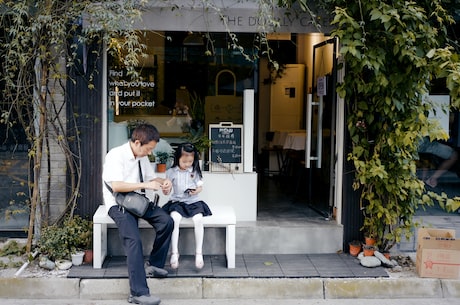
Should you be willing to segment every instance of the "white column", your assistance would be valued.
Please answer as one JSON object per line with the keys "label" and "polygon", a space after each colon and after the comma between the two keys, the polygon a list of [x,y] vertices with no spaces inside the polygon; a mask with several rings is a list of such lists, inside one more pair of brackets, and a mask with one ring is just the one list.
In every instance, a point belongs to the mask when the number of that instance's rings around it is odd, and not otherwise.
{"label": "white column", "polygon": [[254,138],[254,89],[245,89],[243,97],[243,141],[244,145],[243,149],[244,163],[243,161],[244,172],[253,172],[253,160]]}

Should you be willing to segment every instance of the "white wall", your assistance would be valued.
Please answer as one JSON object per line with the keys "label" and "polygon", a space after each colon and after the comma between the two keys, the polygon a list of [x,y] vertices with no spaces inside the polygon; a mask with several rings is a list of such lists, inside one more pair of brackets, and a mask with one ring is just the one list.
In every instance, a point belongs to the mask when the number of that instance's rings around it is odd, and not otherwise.
{"label": "white wall", "polygon": [[[232,206],[235,210],[236,218],[237,222],[242,221],[256,221],[257,211],[257,173],[240,173],[236,174],[203,172],[203,179],[204,183],[201,198],[204,201],[210,206],[211,210],[213,206],[224,205]],[[160,192],[160,205],[162,205],[168,201],[169,196],[165,196]],[[158,173],[157,175],[164,178],[164,174]]]}

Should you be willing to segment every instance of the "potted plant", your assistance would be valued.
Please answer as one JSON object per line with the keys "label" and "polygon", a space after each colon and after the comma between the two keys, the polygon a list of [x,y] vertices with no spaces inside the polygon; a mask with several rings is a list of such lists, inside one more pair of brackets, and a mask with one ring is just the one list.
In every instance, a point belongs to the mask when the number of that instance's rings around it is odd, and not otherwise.
{"label": "potted plant", "polygon": [[184,138],[186,141],[192,143],[197,149],[200,153],[203,158],[206,151],[208,151],[211,146],[212,142],[209,138],[205,133],[204,130],[204,126],[199,126],[199,127],[195,129],[193,128],[189,128],[188,132]]}
{"label": "potted plant", "polygon": [[88,220],[82,218],[81,216],[76,215],[70,218],[69,218],[64,222],[64,226],[66,227],[69,240],[69,244],[73,250],[82,250],[86,249],[91,246],[92,242],[92,222]]}
{"label": "potted plant", "polygon": [[166,170],[167,164],[172,156],[170,152],[164,151],[156,151],[154,152],[155,156],[155,160],[157,163],[157,172],[165,172]]}
{"label": "potted plant", "polygon": [[93,257],[93,222],[85,219],[79,218],[81,227],[81,231],[79,237],[79,247],[84,250],[84,255],[83,262],[86,263],[92,263]]}
{"label": "potted plant", "polygon": [[361,242],[357,240],[354,240],[349,243],[349,251],[350,255],[354,256],[356,257],[361,251]]}
{"label": "potted plant", "polygon": [[[92,246],[92,222],[77,215],[71,217],[67,217],[62,224],[56,224],[49,226],[43,228],[39,240],[39,250],[42,255],[47,255],[50,260],[63,260],[61,259],[69,260],[73,254],[80,253],[78,252],[84,253],[85,250]],[[81,259],[83,259],[83,254],[81,254]]]}
{"label": "potted plant", "polygon": [[149,154],[148,157],[149,161],[152,163],[156,162],[155,161],[155,154],[153,153],[151,154]]}
{"label": "potted plant", "polygon": [[376,251],[376,247],[373,245],[365,245],[364,243],[363,248],[363,252],[364,256],[373,256],[375,251]]}
{"label": "potted plant", "polygon": [[205,128],[204,122],[205,118],[205,104],[203,99],[195,92],[191,92],[190,97],[191,107],[189,113],[191,117],[191,121],[184,125],[182,129],[185,134],[183,138],[186,142],[192,143],[197,149],[200,154],[201,159],[204,160],[206,152],[208,151],[211,146],[211,141],[207,135],[204,128]]}
{"label": "potted plant", "polygon": [[39,251],[41,255],[46,256],[52,261],[63,259],[69,260],[70,256],[70,250],[67,239],[65,227],[56,225],[50,225],[42,228],[40,238],[38,243],[39,247]]}
{"label": "potted plant", "polygon": [[206,154],[211,146],[212,142],[204,132],[203,127],[204,126],[201,126],[197,129],[190,128],[187,134],[182,138],[187,142],[189,142],[194,145],[199,153],[200,159],[200,167],[203,171],[204,170],[203,165],[206,158]]}
{"label": "potted plant", "polygon": [[128,120],[127,129],[128,127],[128,138],[131,138],[132,131],[137,127],[140,125],[147,123],[145,120],[139,119],[130,119],[132,120]]}
{"label": "potted plant", "polygon": [[71,257],[72,265],[77,266],[82,265],[85,253],[84,251],[78,251],[71,253]]}
{"label": "potted plant", "polygon": [[369,246],[375,245],[376,241],[376,240],[373,234],[372,233],[368,233],[364,236],[365,244],[366,245],[371,245]]}
{"label": "potted plant", "polygon": [[370,209],[366,209],[365,211],[364,209],[364,216],[365,216],[363,225],[361,229],[364,233],[364,245],[370,246],[379,245],[380,245],[382,240],[378,240],[377,238],[378,236],[382,236],[384,235],[379,235],[379,230],[381,230],[381,226],[380,221],[379,221],[374,217],[372,217],[373,212],[369,213]]}

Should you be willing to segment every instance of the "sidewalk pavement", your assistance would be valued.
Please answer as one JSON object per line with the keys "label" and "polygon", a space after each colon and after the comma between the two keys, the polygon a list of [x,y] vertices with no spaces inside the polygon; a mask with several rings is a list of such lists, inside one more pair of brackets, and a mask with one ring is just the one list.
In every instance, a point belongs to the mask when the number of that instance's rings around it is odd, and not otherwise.
{"label": "sidewalk pavement", "polygon": [[[362,267],[356,259],[345,253],[332,253],[330,254],[299,254],[291,255],[263,254],[241,255],[237,256],[237,269],[226,269],[224,256],[206,256],[206,264],[204,269],[198,272],[193,269],[194,263],[193,256],[181,258],[181,267],[164,279],[149,278],[148,283],[152,294],[161,297],[163,305],[213,305],[217,304],[228,305],[270,305],[274,304],[299,305],[349,305],[360,305],[370,301],[369,305],[388,305],[399,304],[403,305],[460,304],[460,279],[419,278],[413,269],[410,273],[388,273],[383,267],[373,268]],[[11,305],[27,304],[50,305],[58,304],[79,305],[101,305],[126,304],[129,291],[126,264],[122,258],[110,258],[101,269],[93,269],[91,265],[73,267],[66,278],[53,277],[47,278],[9,277],[0,277],[0,304]],[[436,227],[460,229],[460,216],[432,216],[428,219]],[[398,245],[397,250],[407,250],[400,253],[415,256],[413,241],[406,244]]]}
{"label": "sidewalk pavement", "polygon": [[[436,300],[445,299],[455,299],[458,305],[460,301],[460,280],[455,280],[411,277],[399,278],[270,278],[176,278],[163,279],[149,278],[148,283],[152,294],[158,296],[164,300],[172,300],[179,299],[204,301],[215,299],[219,300],[232,299],[243,300],[260,299],[269,300],[282,299],[305,300],[316,299],[323,300],[346,299],[387,299],[416,298]],[[128,278],[109,279],[29,278],[0,278],[0,298],[9,299],[27,299],[37,302],[44,299],[63,300],[70,304],[84,300],[85,304],[94,304],[95,300],[116,300],[126,302],[129,291]]]}
{"label": "sidewalk pavement", "polygon": [[[436,304],[446,304],[445,300],[454,299],[454,303],[460,304],[460,279],[419,278],[412,267],[409,271],[391,272],[383,267],[369,268],[361,266],[358,259],[342,252],[333,254],[306,254],[286,255],[270,254],[238,255],[236,269],[226,269],[225,256],[206,256],[206,267],[199,271],[195,270],[193,256],[182,256],[180,268],[165,279],[148,278],[147,281],[153,295],[157,295],[163,300],[163,304],[186,304],[181,300],[187,300],[187,305],[200,304],[270,304],[271,300],[284,300],[275,304],[333,304],[338,299],[351,299],[358,300],[375,299],[393,300],[393,302],[373,303],[377,305],[395,304],[394,299],[427,299]],[[126,263],[123,258],[110,257],[101,269],[93,269],[91,265],[74,266],[65,277],[0,277],[0,300],[0,304],[76,304],[100,305],[109,304],[126,304],[129,291]],[[321,300],[315,303],[308,303],[312,300]]]}
{"label": "sidewalk pavement", "polygon": [[[407,299],[331,299],[327,300],[321,299],[274,299],[270,300],[264,299],[204,299],[197,300],[187,299],[166,299],[162,300],[161,305],[392,305],[396,304],[401,305],[449,305],[458,304],[456,299]],[[105,300],[101,301],[75,300],[54,299],[38,300],[10,299],[0,299],[1,305],[118,305],[123,303],[119,300]]]}

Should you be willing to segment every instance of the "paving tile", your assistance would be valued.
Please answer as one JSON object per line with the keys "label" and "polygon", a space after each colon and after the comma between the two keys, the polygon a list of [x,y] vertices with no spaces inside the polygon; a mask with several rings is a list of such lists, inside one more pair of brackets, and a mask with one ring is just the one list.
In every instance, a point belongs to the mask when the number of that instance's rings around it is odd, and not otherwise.
{"label": "paving tile", "polygon": [[353,258],[353,260],[344,260],[344,264],[350,268],[361,268],[364,266],[360,265],[360,261],[356,258]]}
{"label": "paving tile", "polygon": [[249,277],[254,278],[283,278],[284,276],[284,274],[280,273],[272,272],[260,273],[262,272],[258,272],[254,274],[249,273]]}
{"label": "paving tile", "polygon": [[343,261],[338,254],[309,254],[308,257],[314,266],[321,265],[329,266],[334,265],[342,265]]}
{"label": "paving tile", "polygon": [[266,270],[275,270],[273,269],[281,270],[280,266],[276,263],[270,262],[264,262],[261,261],[257,262],[246,262],[246,267],[248,270],[259,270],[262,272]]}
{"label": "paving tile", "polygon": [[309,255],[310,260],[314,261],[323,262],[321,261],[332,262],[336,262],[340,263],[344,261],[343,260],[339,254],[326,254],[323,256],[316,256],[318,255],[313,256],[313,257]]}
{"label": "paving tile", "polygon": [[363,268],[352,268],[351,270],[353,273],[354,277],[389,277],[389,276],[385,270],[385,269],[381,267],[371,268],[361,267]]}
{"label": "paving tile", "polygon": [[213,270],[213,273],[214,277],[219,278],[245,278],[249,277],[249,273],[247,272],[246,268],[242,267],[244,268],[224,269],[226,270],[222,269]]}
{"label": "paving tile", "polygon": [[287,270],[283,269],[283,272],[286,277],[298,277],[302,278],[319,277],[319,274],[317,270],[316,269],[300,270]]}
{"label": "paving tile", "polygon": [[244,254],[243,257],[244,261],[247,262],[262,262],[269,261],[273,262],[276,261],[276,256],[274,255],[256,254]]}
{"label": "paving tile", "polygon": [[227,264],[225,256],[221,255],[222,256],[212,256],[211,259],[212,269],[214,277],[225,278],[229,278],[248,277],[249,275],[246,269],[246,266],[242,256],[237,254],[235,261],[235,268],[229,269],[227,268]]}
{"label": "paving tile", "polygon": [[87,278],[92,279],[99,278],[103,278],[106,271],[106,269],[95,269],[90,265],[83,265],[76,268],[74,267],[69,271],[68,278]]}
{"label": "paving tile", "polygon": [[203,269],[197,269],[195,266],[195,255],[181,255],[179,261],[179,267],[177,268],[177,272],[174,276],[181,277],[211,277],[213,276],[211,260],[209,256],[204,255],[204,261],[205,265],[204,265]]}
{"label": "paving tile", "polygon": [[[258,261],[252,256],[249,261],[245,258],[246,268],[249,276],[254,277],[283,277],[284,274],[279,265],[276,261],[274,256],[268,257],[270,256],[261,256]],[[271,258],[271,260],[266,260]]]}
{"label": "paving tile", "polygon": [[126,257],[116,256],[118,257],[108,257],[106,260],[107,268],[114,268],[122,266],[126,266]]}
{"label": "paving tile", "polygon": [[277,260],[281,262],[286,261],[290,261],[297,260],[299,261],[308,260],[308,256],[305,254],[275,254],[275,256],[277,259]]}
{"label": "paving tile", "polygon": [[214,256],[211,258],[211,262],[212,270],[215,272],[220,270],[221,271],[236,269],[241,269],[241,268],[245,269],[246,267],[244,260],[242,258],[240,259],[237,258],[235,261],[235,268],[229,269],[227,267],[227,262],[225,256]]}
{"label": "paving tile", "polygon": [[311,262],[306,255],[277,255],[277,260],[283,272],[288,273],[292,273],[292,272],[296,273],[296,271],[300,272],[304,272],[310,275],[315,273],[317,274],[315,266]]}
{"label": "paving tile", "polygon": [[123,268],[111,268],[107,269],[104,275],[104,278],[127,278],[128,276],[128,272],[127,267]]}
{"label": "paving tile", "polygon": [[284,273],[282,271],[279,267],[275,267],[273,268],[268,268],[264,269],[256,268],[253,269],[249,268],[247,270],[249,276],[252,277],[284,277]]}
{"label": "paving tile", "polygon": [[323,271],[319,271],[319,276],[322,278],[351,278],[355,277],[353,273],[349,270],[327,270]]}
{"label": "paving tile", "polygon": [[280,264],[280,267],[284,270],[314,270],[316,269],[313,265],[309,264],[305,264],[297,262],[295,263],[284,263]]}
{"label": "paving tile", "polygon": [[[236,255],[236,268],[228,270],[225,255],[204,255],[205,265],[200,271],[196,269],[194,255],[185,255],[180,257],[180,264],[178,269],[171,269],[168,264],[165,268],[169,273],[169,277],[239,278],[256,277],[260,278],[279,277],[295,278],[322,277],[320,278],[389,277],[383,267],[367,268],[360,265],[358,259],[347,254],[332,254],[252,254]],[[101,269],[93,269],[91,265],[73,266],[69,273],[68,278],[127,278],[126,257],[107,257]]]}

